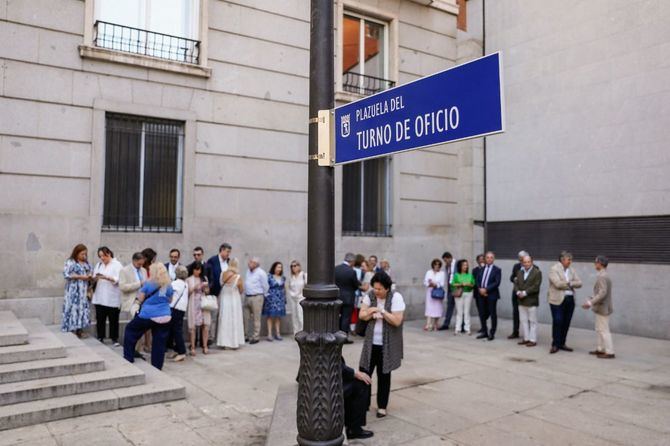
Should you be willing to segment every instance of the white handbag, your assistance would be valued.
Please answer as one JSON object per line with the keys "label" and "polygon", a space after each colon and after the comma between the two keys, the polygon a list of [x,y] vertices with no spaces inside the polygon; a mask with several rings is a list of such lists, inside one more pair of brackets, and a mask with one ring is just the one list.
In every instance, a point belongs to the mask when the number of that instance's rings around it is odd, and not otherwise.
{"label": "white handbag", "polygon": [[216,296],[212,295],[206,295],[201,298],[201,307],[202,311],[217,311],[218,309],[218,300]]}

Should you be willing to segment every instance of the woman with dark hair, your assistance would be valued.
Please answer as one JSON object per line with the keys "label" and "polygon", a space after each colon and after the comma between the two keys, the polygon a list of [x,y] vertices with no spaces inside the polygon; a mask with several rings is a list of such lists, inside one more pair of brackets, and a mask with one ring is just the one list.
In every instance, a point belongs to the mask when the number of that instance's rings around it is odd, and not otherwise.
{"label": "woman with dark hair", "polygon": [[120,274],[123,267],[121,263],[115,259],[112,251],[107,246],[103,246],[98,249],[97,253],[100,261],[95,267],[93,280],[96,282],[96,286],[92,301],[95,306],[96,312],[97,337],[100,342],[104,342],[106,331],[107,320],[109,320],[109,335],[115,348],[121,345],[118,343],[119,333],[119,316],[121,304],[121,292],[118,285]]}
{"label": "woman with dark hair", "polygon": [[208,354],[207,340],[209,337],[209,328],[211,324],[211,312],[202,310],[201,304],[201,300],[209,291],[209,286],[205,272],[205,265],[201,262],[197,261],[192,264],[192,273],[186,280],[189,296],[188,300],[187,319],[190,336],[190,354],[195,357],[196,353],[195,351],[196,343],[196,329],[200,329],[202,342],[203,354]]}
{"label": "woman with dark hair", "polygon": [[65,290],[62,316],[61,331],[65,332],[72,331],[80,338],[85,337],[82,331],[90,325],[90,318],[89,301],[87,295],[89,284],[92,277],[92,268],[87,259],[87,248],[84,244],[79,244],[74,247],[70,257],[65,262],[63,273],[65,280]]}
{"label": "woman with dark hair", "polygon": [[141,251],[141,253],[145,259],[144,262],[143,266],[147,272],[147,276],[150,277],[149,274],[149,270],[150,266],[155,260],[157,255],[156,251],[151,248],[145,248],[145,249]]}
{"label": "woman with dark hair", "polygon": [[[280,341],[284,339],[280,336],[280,329],[281,317],[286,316],[286,311],[285,278],[283,274],[283,267],[282,263],[277,261],[273,263],[269,271],[268,279],[269,289],[268,293],[264,300],[262,315],[267,317],[266,318],[268,332],[267,341],[273,341],[273,339]],[[273,337],[273,326],[275,333]]]}
{"label": "woman with dark hair", "polygon": [[442,293],[443,299],[446,295],[445,284],[446,279],[445,272],[441,270],[442,262],[440,259],[436,258],[431,261],[431,268],[426,273],[424,279],[424,286],[426,287],[425,310],[426,323],[424,327],[424,331],[436,331],[438,328],[438,322],[443,312],[443,304],[444,300],[432,296],[435,289],[442,289]]}
{"label": "woman with dark hair", "polygon": [[455,334],[462,333],[462,328],[464,324],[465,333],[471,335],[470,326],[470,309],[473,297],[473,290],[475,286],[475,281],[474,277],[469,271],[469,264],[466,259],[462,259],[457,262],[451,285],[451,290],[455,300],[456,312],[456,317]]}
{"label": "woman with dark hair", "polygon": [[391,291],[392,281],[389,275],[384,272],[377,272],[371,280],[372,291],[363,297],[360,311],[359,318],[368,322],[365,333],[365,337],[359,365],[361,371],[371,375],[377,368],[377,418],[385,417],[389,398],[391,381],[391,372],[400,367],[403,356],[403,333],[402,328],[405,306],[403,298],[398,292]]}

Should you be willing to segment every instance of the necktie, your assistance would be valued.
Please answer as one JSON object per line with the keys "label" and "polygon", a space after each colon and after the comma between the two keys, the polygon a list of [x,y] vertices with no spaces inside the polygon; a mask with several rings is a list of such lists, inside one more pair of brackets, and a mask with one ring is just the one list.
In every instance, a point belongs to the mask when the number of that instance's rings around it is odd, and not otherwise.
{"label": "necktie", "polygon": [[490,265],[485,266],[485,270],[482,283],[482,287],[485,288],[486,288],[489,276],[490,269]]}

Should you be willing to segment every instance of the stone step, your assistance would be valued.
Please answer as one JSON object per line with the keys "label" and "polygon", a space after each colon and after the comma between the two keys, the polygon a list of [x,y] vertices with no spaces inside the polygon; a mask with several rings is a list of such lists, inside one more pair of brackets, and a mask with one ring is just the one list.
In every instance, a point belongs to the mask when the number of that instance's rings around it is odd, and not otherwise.
{"label": "stone step", "polygon": [[18,319],[16,317],[12,311],[0,311],[0,347],[26,344],[28,341],[28,332]]}
{"label": "stone step", "polygon": [[59,338],[52,332],[38,319],[24,319],[20,321],[22,325],[28,332],[28,344],[7,346],[0,347],[0,364],[7,364],[48,359],[63,358],[67,355],[65,347]]}
{"label": "stone step", "polygon": [[62,358],[41,360],[0,365],[0,385],[15,382],[48,378],[70,375],[74,375],[101,371],[105,369],[105,365],[103,360],[88,349],[73,349],[67,348],[68,357]]}
{"label": "stone step", "polygon": [[166,402],[185,398],[185,388],[167,375],[154,368],[149,364],[140,360],[133,364],[128,363],[116,352],[93,339],[87,339],[80,342],[74,335],[55,333],[55,335],[63,337],[66,344],[79,342],[87,347],[96,355],[103,359],[109,370],[116,368],[121,364],[144,373],[145,380],[144,384],[58,397],[35,401],[24,402],[8,405],[0,406],[0,430],[10,429],[67,418],[151,404]]}
{"label": "stone step", "polygon": [[52,398],[100,391],[124,387],[140,385],[145,383],[145,375],[143,371],[129,364],[112,364],[106,363],[106,370],[82,374],[40,379],[4,384],[0,385],[0,406],[8,405],[31,401],[42,400]]}

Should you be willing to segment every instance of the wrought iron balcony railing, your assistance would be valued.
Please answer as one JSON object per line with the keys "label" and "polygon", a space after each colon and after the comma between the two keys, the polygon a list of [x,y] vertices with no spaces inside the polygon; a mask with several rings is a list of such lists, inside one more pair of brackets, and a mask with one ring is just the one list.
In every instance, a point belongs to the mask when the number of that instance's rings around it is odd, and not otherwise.
{"label": "wrought iron balcony railing", "polygon": [[343,90],[349,92],[364,95],[371,95],[385,90],[395,86],[395,82],[390,80],[385,79],[372,76],[362,75],[358,73],[349,71],[343,74]]}
{"label": "wrought iron balcony railing", "polygon": [[97,20],[94,26],[94,46],[124,52],[149,56],[167,60],[195,64],[199,64],[199,57],[200,41],[150,31],[111,23]]}

